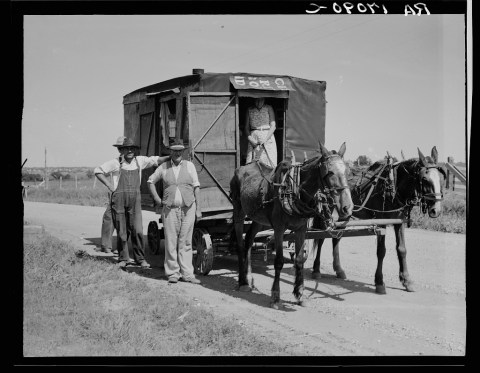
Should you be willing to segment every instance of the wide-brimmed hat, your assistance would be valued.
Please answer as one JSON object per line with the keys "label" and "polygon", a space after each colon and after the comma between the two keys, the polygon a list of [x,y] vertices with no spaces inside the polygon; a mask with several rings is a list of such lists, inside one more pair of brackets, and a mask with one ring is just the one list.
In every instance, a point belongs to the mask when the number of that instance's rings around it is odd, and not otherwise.
{"label": "wide-brimmed hat", "polygon": [[[141,148],[137,145],[136,145],[132,139],[125,137],[122,144],[118,145],[113,145],[120,149],[126,147],[130,147]],[[117,141],[121,139],[119,137],[119,139]]]}
{"label": "wide-brimmed hat", "polygon": [[170,146],[170,150],[184,150],[185,148],[185,146],[182,139],[176,139]]}
{"label": "wide-brimmed hat", "polygon": [[122,136],[118,137],[115,144],[113,144],[114,147],[118,147],[123,145],[123,143],[126,138],[125,136]]}

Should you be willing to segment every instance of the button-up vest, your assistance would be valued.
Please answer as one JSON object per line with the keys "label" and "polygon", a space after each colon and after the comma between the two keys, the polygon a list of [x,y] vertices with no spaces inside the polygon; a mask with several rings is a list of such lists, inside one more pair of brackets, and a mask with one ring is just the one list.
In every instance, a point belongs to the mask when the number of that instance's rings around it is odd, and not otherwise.
{"label": "button-up vest", "polygon": [[184,160],[180,166],[180,170],[177,179],[175,179],[175,174],[174,174],[171,161],[169,161],[168,164],[163,181],[164,195],[163,197],[164,203],[167,207],[172,207],[175,200],[175,196],[177,188],[179,189],[184,202],[187,207],[191,206],[195,200],[194,193],[193,180],[187,169],[187,165]]}

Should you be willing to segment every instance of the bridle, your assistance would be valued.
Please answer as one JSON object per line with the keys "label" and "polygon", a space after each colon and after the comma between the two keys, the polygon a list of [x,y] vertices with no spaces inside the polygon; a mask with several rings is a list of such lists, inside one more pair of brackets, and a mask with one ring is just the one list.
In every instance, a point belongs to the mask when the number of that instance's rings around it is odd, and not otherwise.
{"label": "bridle", "polygon": [[443,174],[445,173],[437,166],[432,164],[425,166],[417,167],[418,161],[413,165],[416,169],[413,174],[405,167],[405,163],[399,163],[405,173],[414,180],[415,184],[414,193],[415,194],[414,198],[406,199],[402,202],[400,198],[400,194],[397,189],[395,192],[395,199],[403,206],[399,209],[381,212],[391,212],[410,207],[410,209],[415,206],[419,206],[424,214],[427,214],[428,206],[434,203],[443,201],[443,192],[437,193],[432,192],[424,193],[424,184],[422,176],[423,174],[428,172],[428,169],[434,168]]}
{"label": "bridle", "polygon": [[443,190],[439,193],[432,192],[424,193],[424,183],[422,175],[428,173],[428,169],[436,169],[445,176],[444,171],[439,168],[436,164],[430,164],[426,166],[422,166],[416,170],[415,174],[413,175],[402,165],[405,172],[410,175],[414,178],[416,183],[415,188],[415,198],[418,203],[414,204],[420,206],[424,214],[427,212],[428,206],[434,203],[443,201]]}
{"label": "bridle", "polygon": [[[320,157],[320,161],[319,169],[321,184],[313,196],[303,187],[300,178],[300,172],[305,170],[315,158],[305,161],[301,164],[291,165],[289,169],[283,176],[280,184],[273,184],[279,187],[278,192],[278,197],[285,212],[290,215],[295,214],[305,217],[312,217],[316,215],[322,216],[323,206],[329,206],[328,213],[335,204],[335,194],[339,191],[349,188],[348,184],[345,178],[341,178],[341,185],[333,188],[326,177],[333,172],[335,164],[343,161],[340,155],[336,154]],[[309,198],[309,202],[304,202],[300,197],[302,193]]]}
{"label": "bridle", "polygon": [[340,155],[336,154],[332,154],[330,155],[322,157],[320,167],[320,175],[322,182],[322,187],[318,189],[317,193],[320,199],[327,202],[327,205],[331,208],[334,204],[334,196],[336,192],[345,190],[349,188],[346,178],[341,177],[340,181],[341,185],[336,187],[332,187],[326,177],[333,173],[334,165],[340,163],[344,163]]}

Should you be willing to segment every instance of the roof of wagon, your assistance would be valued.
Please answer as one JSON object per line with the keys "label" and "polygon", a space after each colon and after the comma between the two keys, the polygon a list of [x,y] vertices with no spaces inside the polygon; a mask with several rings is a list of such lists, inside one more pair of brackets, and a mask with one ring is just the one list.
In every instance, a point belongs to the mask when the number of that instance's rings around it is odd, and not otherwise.
{"label": "roof of wagon", "polygon": [[280,78],[284,78],[288,81],[293,79],[298,82],[304,81],[309,84],[322,84],[322,81],[316,81],[285,75],[263,74],[240,72],[215,73],[211,72],[207,72],[208,73],[195,74],[178,77],[143,87],[135,90],[125,95],[125,97],[131,95],[142,92],[145,93],[161,92],[169,90],[191,86],[198,84],[200,91],[230,91],[231,77],[253,77]]}

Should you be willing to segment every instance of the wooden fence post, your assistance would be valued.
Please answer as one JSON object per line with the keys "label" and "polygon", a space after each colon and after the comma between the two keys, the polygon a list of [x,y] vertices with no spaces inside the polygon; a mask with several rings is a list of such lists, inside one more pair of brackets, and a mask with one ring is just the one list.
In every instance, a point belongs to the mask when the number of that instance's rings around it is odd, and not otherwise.
{"label": "wooden fence post", "polygon": [[[450,172],[451,171],[447,169],[447,173],[446,186],[447,189],[450,189],[450,186],[452,187],[452,190],[454,190],[454,182],[455,178],[454,174]],[[447,162],[453,164],[454,162],[454,161],[453,157],[447,157]],[[452,184],[451,186],[450,183],[450,179],[452,175]]]}
{"label": "wooden fence post", "polygon": [[59,186],[61,190],[62,188],[62,176],[60,176],[59,181]]}
{"label": "wooden fence post", "polygon": [[77,189],[78,185],[77,175],[75,175],[75,189]]}

